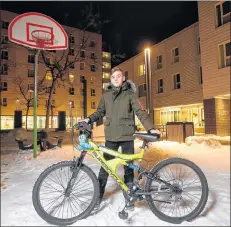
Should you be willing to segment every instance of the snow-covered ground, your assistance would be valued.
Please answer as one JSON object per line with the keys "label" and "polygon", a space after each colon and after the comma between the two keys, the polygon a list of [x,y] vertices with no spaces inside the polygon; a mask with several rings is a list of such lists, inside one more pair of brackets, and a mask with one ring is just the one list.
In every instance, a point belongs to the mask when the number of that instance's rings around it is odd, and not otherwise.
{"label": "snow-covered ground", "polygon": [[[204,142],[200,143],[191,142],[189,146],[185,144],[180,144],[176,142],[163,142],[153,143],[149,148],[145,154],[145,159],[150,160],[154,164],[166,158],[175,156],[186,158],[196,163],[204,172],[207,178],[210,190],[208,202],[205,209],[197,219],[192,222],[185,222],[180,225],[185,226],[230,226],[230,146],[226,145],[217,145],[211,146],[211,143]],[[73,157],[73,150],[70,145],[66,145],[61,149],[42,152],[35,160],[31,153],[1,155],[1,226],[51,226],[38,216],[32,204],[32,189],[35,182],[41,172],[47,167],[61,160],[71,160]],[[72,226],[158,226],[174,226],[174,225],[160,220],[151,212],[145,202],[138,202],[134,211],[129,212],[129,218],[126,220],[122,220],[118,217],[118,213],[123,208],[124,202],[122,193],[112,178],[109,178],[105,195],[105,203],[101,210],[91,215],[87,218],[74,223]],[[99,167],[89,155],[84,161],[98,174]],[[119,175],[123,175],[122,166],[119,170]],[[75,150],[75,155],[79,157],[79,152]],[[136,141],[137,148],[140,144],[140,141]]]}

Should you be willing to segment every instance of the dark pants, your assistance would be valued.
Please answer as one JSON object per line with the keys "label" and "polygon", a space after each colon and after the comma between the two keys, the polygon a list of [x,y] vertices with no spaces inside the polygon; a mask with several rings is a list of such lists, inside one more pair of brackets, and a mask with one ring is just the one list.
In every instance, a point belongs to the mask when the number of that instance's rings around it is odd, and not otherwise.
{"label": "dark pants", "polygon": [[[122,150],[122,153],[127,154],[134,154],[134,141],[122,141],[118,142],[106,141],[105,146],[110,149],[117,151],[120,146],[121,146]],[[103,197],[109,174],[101,167],[99,172],[98,181],[99,179],[100,193],[100,199],[104,198]],[[134,177],[134,173],[133,169],[129,168],[128,166],[124,166],[124,180],[125,184],[132,182],[133,182]],[[114,158],[116,158],[115,157],[105,153],[103,155],[106,160],[110,160]]]}

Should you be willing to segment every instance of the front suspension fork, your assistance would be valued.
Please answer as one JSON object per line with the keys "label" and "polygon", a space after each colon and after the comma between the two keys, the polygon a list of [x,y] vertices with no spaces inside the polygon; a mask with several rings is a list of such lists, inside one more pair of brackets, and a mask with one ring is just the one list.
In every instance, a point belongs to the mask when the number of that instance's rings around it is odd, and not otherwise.
{"label": "front suspension fork", "polygon": [[71,177],[68,183],[65,193],[66,196],[69,196],[73,187],[73,186],[75,183],[82,164],[84,159],[87,152],[88,151],[82,151],[80,157],[78,159],[74,160],[73,172]]}

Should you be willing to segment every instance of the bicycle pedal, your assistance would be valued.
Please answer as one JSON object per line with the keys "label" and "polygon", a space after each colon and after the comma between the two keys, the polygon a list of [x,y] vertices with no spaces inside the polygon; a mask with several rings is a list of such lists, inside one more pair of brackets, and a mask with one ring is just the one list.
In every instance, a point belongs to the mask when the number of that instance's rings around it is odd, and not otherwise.
{"label": "bicycle pedal", "polygon": [[120,212],[119,213],[119,218],[124,220],[128,219],[128,212],[122,211]]}

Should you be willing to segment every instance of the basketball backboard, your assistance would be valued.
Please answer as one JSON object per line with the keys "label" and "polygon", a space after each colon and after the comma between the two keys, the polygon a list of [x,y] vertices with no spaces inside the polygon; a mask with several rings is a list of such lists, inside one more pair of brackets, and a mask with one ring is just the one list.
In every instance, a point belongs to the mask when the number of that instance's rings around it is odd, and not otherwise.
{"label": "basketball backboard", "polygon": [[8,32],[9,34],[9,40],[15,43],[23,45],[28,47],[37,49],[56,50],[68,49],[68,38],[66,33],[62,26],[56,21],[52,18],[46,15],[40,13],[34,12],[29,12],[20,15],[13,19],[14,20],[10,23]]}

